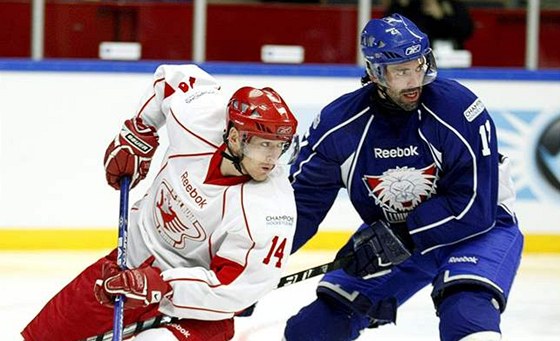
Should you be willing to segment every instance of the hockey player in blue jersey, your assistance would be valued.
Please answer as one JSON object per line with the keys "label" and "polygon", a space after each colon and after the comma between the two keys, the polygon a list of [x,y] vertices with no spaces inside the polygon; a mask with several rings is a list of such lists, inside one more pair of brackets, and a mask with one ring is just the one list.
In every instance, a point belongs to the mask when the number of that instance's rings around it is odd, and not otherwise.
{"label": "hockey player in blue jersey", "polygon": [[297,203],[298,219],[293,253],[313,236],[332,205],[340,189],[345,188],[354,207],[364,222],[338,253],[337,258],[351,257],[351,261],[342,269],[327,273],[317,286],[317,299],[288,320],[284,334],[286,340],[355,340],[363,329],[396,322],[397,308],[425,286],[432,284],[432,297],[439,320],[439,334],[442,341],[493,341],[501,339],[500,320],[520,261],[523,241],[512,207],[515,195],[508,171],[510,161],[498,153],[496,131],[493,121],[480,99],[465,87],[452,80],[436,78],[437,70],[427,36],[405,17],[396,15],[369,21],[361,34],[361,47],[365,59],[367,74],[360,89],[342,96],[324,108],[309,129],[296,163],[292,166],[291,177]]}

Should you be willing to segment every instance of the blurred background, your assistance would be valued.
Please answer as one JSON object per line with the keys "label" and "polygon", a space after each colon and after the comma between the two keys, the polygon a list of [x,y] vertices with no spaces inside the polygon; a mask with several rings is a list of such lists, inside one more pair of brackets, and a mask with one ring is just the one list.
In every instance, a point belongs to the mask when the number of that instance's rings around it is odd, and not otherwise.
{"label": "blurred background", "polygon": [[[99,58],[101,42],[133,42],[141,45],[141,53],[137,57],[143,60],[182,60],[242,62],[262,62],[263,45],[300,46],[303,50],[305,63],[338,64],[355,64],[357,60],[357,33],[370,17],[379,17],[395,4],[414,2],[416,0],[288,0],[282,1],[260,0],[161,0],[157,1],[137,0],[81,0],[76,1],[58,0],[0,0],[0,57],[33,58]],[[472,67],[522,67],[526,65],[527,34],[536,36],[538,68],[560,68],[560,52],[556,42],[560,28],[560,0],[462,0],[458,2],[465,6],[472,20],[473,31],[464,42],[464,48],[472,53]],[[529,31],[531,3],[539,13],[534,31]]]}

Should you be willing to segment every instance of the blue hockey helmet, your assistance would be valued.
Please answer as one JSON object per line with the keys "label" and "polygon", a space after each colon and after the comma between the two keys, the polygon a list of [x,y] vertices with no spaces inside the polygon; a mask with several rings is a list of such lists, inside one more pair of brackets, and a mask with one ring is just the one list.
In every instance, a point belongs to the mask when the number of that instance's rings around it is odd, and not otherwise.
{"label": "blue hockey helmet", "polygon": [[423,67],[425,72],[423,85],[429,84],[437,77],[437,68],[428,37],[411,21],[405,17],[399,14],[392,15],[379,19],[373,19],[368,22],[362,31],[361,36],[361,50],[366,62],[367,71],[370,76],[378,79],[381,84],[386,86],[385,71],[385,65],[402,63],[418,59]]}

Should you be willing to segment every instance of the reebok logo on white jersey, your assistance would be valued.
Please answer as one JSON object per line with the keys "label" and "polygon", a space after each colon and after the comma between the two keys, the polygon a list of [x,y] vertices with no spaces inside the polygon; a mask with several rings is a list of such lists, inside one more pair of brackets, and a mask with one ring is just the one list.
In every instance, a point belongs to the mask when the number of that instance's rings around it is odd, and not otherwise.
{"label": "reebok logo on white jersey", "polygon": [[184,187],[185,190],[200,208],[205,208],[206,203],[207,205],[207,200],[199,194],[197,190],[190,182],[188,176],[188,171],[185,171],[181,176],[182,183]]}
{"label": "reebok logo on white jersey", "polygon": [[418,147],[410,145],[410,146],[403,148],[398,147],[390,149],[374,148],[374,154],[375,158],[383,158],[381,159],[390,158],[397,158],[413,156],[417,156],[419,155],[417,151]]}

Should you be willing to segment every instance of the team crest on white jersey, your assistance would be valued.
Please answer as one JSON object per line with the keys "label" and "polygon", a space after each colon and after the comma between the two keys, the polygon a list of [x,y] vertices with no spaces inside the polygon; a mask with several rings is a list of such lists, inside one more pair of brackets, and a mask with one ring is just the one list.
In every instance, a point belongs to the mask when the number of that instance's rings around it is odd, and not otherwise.
{"label": "team crest on white jersey", "polygon": [[422,169],[417,169],[413,167],[399,167],[387,170],[381,176],[366,175],[362,178],[368,190],[370,196],[374,198],[376,205],[381,207],[387,220],[391,223],[397,223],[404,222],[411,211],[422,202],[435,193],[438,176],[436,164],[432,164]]}
{"label": "team crest on white jersey", "polygon": [[175,192],[167,182],[163,180],[158,189],[155,201],[156,210],[154,212],[157,230],[164,240],[169,244],[175,248],[184,248],[186,240],[202,241],[206,239],[206,234],[204,229],[200,222],[192,212],[180,199]]}

